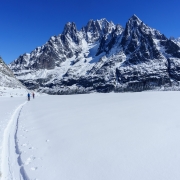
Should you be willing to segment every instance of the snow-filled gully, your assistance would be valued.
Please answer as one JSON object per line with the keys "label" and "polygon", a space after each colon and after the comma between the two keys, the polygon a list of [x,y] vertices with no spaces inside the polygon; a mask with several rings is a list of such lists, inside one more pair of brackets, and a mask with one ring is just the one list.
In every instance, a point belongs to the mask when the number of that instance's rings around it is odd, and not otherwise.
{"label": "snow-filled gully", "polygon": [[1,180],[29,180],[28,176],[27,176],[25,170],[24,172],[23,164],[21,160],[21,153],[19,149],[17,136],[19,120],[20,115],[23,107],[27,102],[25,102],[17,107],[13,113],[5,130],[4,133],[3,137],[2,152],[1,157],[2,155],[1,170]]}

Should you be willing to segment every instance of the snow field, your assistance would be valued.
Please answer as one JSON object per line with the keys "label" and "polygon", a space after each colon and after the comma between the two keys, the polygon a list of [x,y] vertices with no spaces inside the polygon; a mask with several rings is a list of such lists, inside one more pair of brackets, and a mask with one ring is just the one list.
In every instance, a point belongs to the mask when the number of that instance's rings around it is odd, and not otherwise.
{"label": "snow field", "polygon": [[[0,177],[5,176],[5,171],[7,171],[7,166],[10,164],[4,163],[5,158],[7,160],[9,157],[9,153],[8,155],[9,149],[13,152],[15,151],[15,147],[12,148],[14,149],[7,148],[11,146],[10,142],[8,141],[10,136],[10,130],[11,125],[14,121],[13,120],[13,116],[15,116],[14,112],[15,112],[19,105],[23,103],[26,99],[24,97],[14,98],[1,97],[0,100]],[[15,138],[11,137],[13,138],[12,140]]]}
{"label": "snow field", "polygon": [[47,180],[51,179],[80,180],[107,180],[111,179],[116,180],[127,180],[131,179],[144,180],[157,180],[161,179],[166,180],[176,180],[180,178],[180,135],[179,104],[180,96],[179,92],[142,92],[144,93],[100,94],[77,95],[63,96],[43,96],[29,102],[24,106],[20,116],[17,135],[18,143],[21,154],[22,166],[26,175],[30,179]]}
{"label": "snow field", "polygon": [[9,87],[6,87],[0,86],[0,97],[16,97],[27,96],[28,90],[24,88],[20,87],[13,88]]}
{"label": "snow field", "polygon": [[180,139],[179,104],[179,92],[142,92],[144,93],[104,94],[74,95],[72,96],[40,96],[23,106],[24,98],[9,98],[1,97],[0,100],[1,109],[0,114],[0,140],[1,166],[2,180],[27,179],[45,180],[52,179],[80,180],[89,179],[108,179],[120,179],[125,180],[130,179],[145,180],[152,179],[175,180],[180,178],[180,174],[179,170],[180,164],[180,147],[179,143]]}

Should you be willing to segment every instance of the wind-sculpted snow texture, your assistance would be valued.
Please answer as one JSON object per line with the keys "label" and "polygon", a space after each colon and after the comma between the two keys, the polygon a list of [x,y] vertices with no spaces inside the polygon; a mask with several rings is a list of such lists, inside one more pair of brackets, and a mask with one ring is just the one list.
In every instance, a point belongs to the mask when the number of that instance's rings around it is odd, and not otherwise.
{"label": "wind-sculpted snow texture", "polygon": [[62,33],[57,36],[52,36],[46,44],[37,48],[29,54],[25,54],[21,56],[9,65],[9,66],[14,72],[17,78],[22,82],[30,89],[36,89],[41,92],[45,92],[51,94],[61,94],[117,91],[115,92],[134,91],[138,91],[154,89],[168,90],[179,89],[180,73],[180,45],[179,40],[173,40],[169,39],[158,31],[149,27],[135,15],[133,15],[126,24],[125,28],[119,25],[115,25],[105,19],[97,20],[96,21],[90,20],[86,26],[79,31],[77,29],[75,23],[67,23]]}

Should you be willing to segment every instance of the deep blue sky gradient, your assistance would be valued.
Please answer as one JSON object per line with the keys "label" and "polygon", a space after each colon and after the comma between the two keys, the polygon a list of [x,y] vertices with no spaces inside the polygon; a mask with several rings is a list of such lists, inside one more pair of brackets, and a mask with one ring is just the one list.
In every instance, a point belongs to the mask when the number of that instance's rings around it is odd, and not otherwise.
{"label": "deep blue sky gradient", "polygon": [[111,20],[116,24],[120,24],[124,26],[130,17],[135,14],[148,25],[158,30],[168,37],[172,36],[176,37],[180,37],[180,0],[104,0],[35,0],[1,0],[0,7],[0,54],[6,63],[10,63],[20,55],[27,52],[29,53],[38,46],[43,45],[51,36],[60,34],[63,30],[65,23],[74,21],[79,29],[86,24],[91,19],[98,19],[105,18],[110,21]]}

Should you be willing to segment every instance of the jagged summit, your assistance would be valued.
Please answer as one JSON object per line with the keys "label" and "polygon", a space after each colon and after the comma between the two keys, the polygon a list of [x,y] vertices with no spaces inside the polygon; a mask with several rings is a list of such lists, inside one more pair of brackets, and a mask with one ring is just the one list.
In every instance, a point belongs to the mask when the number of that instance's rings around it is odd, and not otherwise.
{"label": "jagged summit", "polygon": [[97,31],[95,30],[99,31],[105,29],[108,27],[112,28],[116,25],[113,24],[113,22],[108,22],[107,19],[103,18],[99,20],[94,20],[92,19],[88,21],[87,25],[82,28],[85,29],[86,33],[87,32]]}
{"label": "jagged summit", "polygon": [[135,14],[134,13],[130,19],[139,20],[140,20],[138,16]]}
{"label": "jagged summit", "polygon": [[73,22],[69,22],[67,23],[66,23],[63,31],[62,34],[67,35],[65,34],[72,33],[77,33],[77,31],[76,24]]}
{"label": "jagged summit", "polygon": [[126,24],[127,25],[136,26],[141,25],[142,21],[138,18],[139,17],[134,14],[128,21]]}
{"label": "jagged summit", "polygon": [[[66,24],[62,33],[61,39],[63,40],[65,45],[67,41],[71,40],[78,44],[79,44],[80,40],[80,38],[78,36],[78,31],[75,23],[73,22],[70,22],[66,23]],[[67,37],[63,37],[63,35],[65,36]],[[67,39],[68,37],[68,40]]]}
{"label": "jagged summit", "polygon": [[75,23],[66,23],[63,33],[57,36],[52,36],[46,44],[36,49],[29,54],[22,55],[9,65],[16,75],[28,88],[51,94],[85,93],[90,92],[130,91],[139,91],[159,88],[164,89],[171,89],[173,88],[180,89],[180,47],[179,40],[173,40],[169,39],[158,31],[146,25],[135,15],[133,15],[126,24],[125,29],[120,25],[108,21],[104,18],[99,20],[89,20],[86,26],[83,27],[79,30],[77,30]]}
{"label": "jagged summit", "polygon": [[82,28],[81,31],[84,35],[85,38],[88,43],[92,43],[100,39],[103,35],[111,33],[115,28],[115,26],[113,22],[106,21],[108,20],[104,18],[103,19],[97,20],[92,20],[92,19],[88,21],[87,25]]}
{"label": "jagged summit", "polygon": [[106,18],[102,18],[100,19],[95,20],[97,21],[104,21],[108,22]]}

